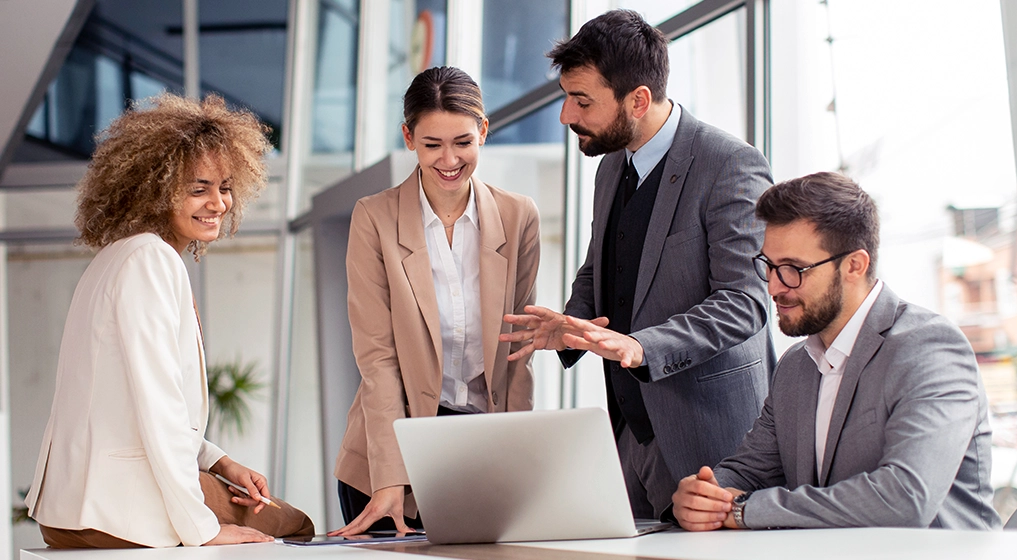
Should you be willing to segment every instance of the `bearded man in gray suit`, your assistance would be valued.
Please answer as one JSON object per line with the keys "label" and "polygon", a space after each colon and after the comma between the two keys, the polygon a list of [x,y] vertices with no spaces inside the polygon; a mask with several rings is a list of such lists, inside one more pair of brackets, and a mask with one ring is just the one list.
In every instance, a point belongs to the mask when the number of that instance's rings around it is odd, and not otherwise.
{"label": "bearded man in gray suit", "polygon": [[755,259],[757,274],[766,279],[779,316],[779,328],[790,336],[809,336],[782,356],[761,414],[735,453],[711,470],[708,466],[681,481],[673,498],[675,518],[689,531],[720,528],[897,526],[963,529],[996,529],[1001,521],[992,507],[990,431],[987,414],[987,400],[972,349],[960,330],[941,316],[903,301],[875,276],[880,223],[874,201],[855,183],[842,175],[824,172],[781,183],[762,194],[755,212],[767,224],[762,252]]}
{"label": "bearded man in gray suit", "polygon": [[519,359],[540,348],[559,350],[564,367],[571,367],[585,350],[603,357],[608,403],[634,517],[654,518],[669,510],[676,480],[733,452],[760,411],[775,358],[766,321],[766,297],[763,283],[753,274],[750,259],[760,248],[763,226],[752,215],[757,197],[772,184],[769,165],[758,149],[693,117],[689,111],[665,97],[669,68],[666,38],[634,12],[614,9],[586,23],[574,37],[557,45],[548,55],[561,72],[560,85],[566,94],[560,120],[578,134],[580,149],[588,156],[605,154],[595,178],[593,231],[586,262],[578,272],[564,314],[531,305],[524,315],[506,315],[506,321],[523,328],[501,336],[501,341],[532,341],[508,359]]}

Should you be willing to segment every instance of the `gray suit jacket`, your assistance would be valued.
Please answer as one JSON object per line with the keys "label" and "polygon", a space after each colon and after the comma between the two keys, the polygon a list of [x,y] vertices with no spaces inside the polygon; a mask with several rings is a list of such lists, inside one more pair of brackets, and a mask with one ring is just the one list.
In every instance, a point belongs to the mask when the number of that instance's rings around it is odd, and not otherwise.
{"label": "gray suit jacket", "polygon": [[[775,359],[766,320],[767,296],[765,284],[755,275],[750,259],[760,250],[764,226],[754,218],[755,201],[772,183],[769,166],[762,154],[755,148],[718,129],[695,119],[685,108],[666,161],[642,251],[634,299],[631,334],[643,345],[650,378],[643,379],[642,394],[660,450],[676,480],[732,453],[760,411]],[[601,276],[604,232],[626,160],[624,150],[606,155],[599,166],[595,182],[593,232],[585,264],[579,269],[564,313],[583,318],[603,316]],[[579,358],[563,352],[563,361],[568,368]]]}
{"label": "gray suit jacket", "polygon": [[933,527],[960,529],[1000,528],[1000,519],[992,507],[990,431],[987,416],[987,400],[971,347],[958,328],[939,315],[902,301],[885,284],[861,329],[846,366],[832,414],[822,472],[816,473],[815,442],[815,416],[821,375],[801,342],[788,350],[779,363],[761,415],[736,452],[717,466],[716,477],[721,486],[755,491],[745,505],[745,523],[751,527],[840,527],[863,526]]}

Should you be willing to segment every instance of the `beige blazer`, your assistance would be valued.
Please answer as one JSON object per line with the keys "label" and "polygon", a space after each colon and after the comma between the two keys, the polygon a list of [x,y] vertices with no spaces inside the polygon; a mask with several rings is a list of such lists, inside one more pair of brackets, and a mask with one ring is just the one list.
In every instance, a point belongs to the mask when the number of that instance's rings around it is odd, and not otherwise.
{"label": "beige blazer", "polygon": [[[349,319],[353,335],[353,349],[362,379],[348,416],[347,428],[336,462],[335,477],[367,494],[384,487],[409,484],[393,429],[394,420],[404,417],[436,416],[442,387],[442,349],[438,307],[422,221],[417,174],[415,170],[401,185],[359,200],[353,210],[347,257]],[[498,342],[498,334],[511,329],[502,321],[505,313],[521,313],[524,306],[534,302],[539,253],[539,215],[532,199],[489,186],[473,178],[480,229],[480,283],[485,375],[488,391],[488,412],[532,410],[533,380],[529,360],[507,362],[510,344]],[[411,495],[406,502],[406,515],[415,516],[416,508]]]}
{"label": "beige blazer", "polygon": [[219,534],[219,525],[213,512],[205,506],[197,472],[208,469],[225,454],[204,438],[209,410],[202,344],[187,273],[180,255],[157,235],[146,233],[122,239],[102,249],[86,269],[75,290],[65,326],[58,363],[55,394],[27,504],[31,516],[45,526],[75,530],[89,528],[146,546],[200,545]]}

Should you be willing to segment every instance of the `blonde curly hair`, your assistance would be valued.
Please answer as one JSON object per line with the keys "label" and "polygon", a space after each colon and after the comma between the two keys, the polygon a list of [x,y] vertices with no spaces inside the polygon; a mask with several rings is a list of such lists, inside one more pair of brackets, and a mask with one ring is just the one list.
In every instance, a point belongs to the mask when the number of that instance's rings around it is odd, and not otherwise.
{"label": "blonde curly hair", "polygon": [[[232,208],[223,216],[219,237],[232,236],[238,230],[245,206],[265,188],[268,178],[264,157],[272,148],[267,138],[268,128],[249,111],[230,109],[219,95],[208,94],[202,102],[167,93],[155,97],[135,103],[97,137],[97,146],[85,175],[79,184],[75,224],[80,232],[79,242],[94,248],[101,248],[125,237],[146,232],[154,233],[167,240],[172,239],[171,223],[174,211],[181,208],[187,192],[185,188],[197,164],[208,155],[232,173]],[[207,242],[192,241],[187,247],[198,260],[207,250]]]}

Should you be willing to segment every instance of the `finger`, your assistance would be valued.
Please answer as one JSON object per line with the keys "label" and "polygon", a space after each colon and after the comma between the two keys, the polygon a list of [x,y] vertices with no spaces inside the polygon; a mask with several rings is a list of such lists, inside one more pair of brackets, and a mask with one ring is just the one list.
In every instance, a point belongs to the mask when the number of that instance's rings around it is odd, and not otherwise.
{"label": "finger", "polygon": [[680,505],[688,510],[710,515],[710,520],[723,520],[731,509],[732,505],[730,502],[699,495],[686,495]]}
{"label": "finger", "polygon": [[253,513],[256,515],[262,511],[266,506],[267,505],[260,501],[254,506]]}
{"label": "finger", "polygon": [[562,315],[548,308],[534,305],[529,305],[524,307],[524,312],[528,314],[532,315],[541,320],[549,320],[557,318]]}
{"label": "finger", "polygon": [[403,514],[398,515],[394,515],[392,518],[395,524],[396,531],[402,533],[409,533],[413,530],[405,523]]}
{"label": "finger", "polygon": [[519,330],[507,333],[501,333],[498,337],[499,341],[504,342],[521,342],[531,340],[534,336],[534,330],[530,329],[526,329],[522,330]]}
{"label": "finger", "polygon": [[702,466],[696,476],[701,480],[709,482],[719,487],[719,485],[711,468],[707,466]]}
{"label": "finger", "polygon": [[268,486],[267,480],[264,476],[259,473],[252,471],[252,479],[253,483],[257,488],[259,496],[271,499],[271,497]]}
{"label": "finger", "polygon": [[710,482],[699,480],[694,480],[688,487],[689,493],[694,494],[708,498],[725,502],[731,502],[734,496],[726,490]]}
{"label": "finger", "polygon": [[582,332],[595,331],[602,328],[591,321],[570,316],[564,316],[567,324],[572,328],[578,331]]}
{"label": "finger", "polygon": [[528,356],[534,352],[534,344],[527,344],[514,353],[510,354],[507,358],[508,361],[514,361],[526,358]]}
{"label": "finger", "polygon": [[362,533],[368,529],[376,521],[382,517],[380,513],[376,514],[369,509],[365,509],[362,513],[349,524],[337,531],[337,535],[342,536],[348,536]]}
{"label": "finger", "polygon": [[541,321],[539,317],[531,314],[507,314],[503,316],[504,322],[515,325],[525,326],[529,328],[534,328],[539,325]]}
{"label": "finger", "polygon": [[562,341],[567,347],[579,350],[596,350],[596,345],[588,341],[583,338],[569,333],[562,334]]}
{"label": "finger", "polygon": [[589,322],[599,327],[607,327],[609,323],[609,319],[606,317],[598,317],[590,320]]}

